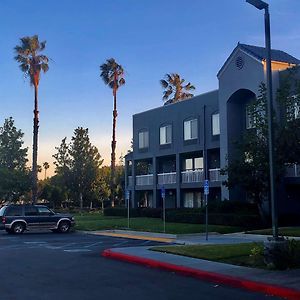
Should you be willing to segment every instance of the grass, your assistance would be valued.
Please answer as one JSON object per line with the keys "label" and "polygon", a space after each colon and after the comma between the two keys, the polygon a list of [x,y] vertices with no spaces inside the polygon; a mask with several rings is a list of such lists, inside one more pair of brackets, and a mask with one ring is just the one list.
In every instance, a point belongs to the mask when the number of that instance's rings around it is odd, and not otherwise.
{"label": "grass", "polygon": [[252,249],[257,246],[262,247],[262,244],[250,243],[243,243],[239,244],[212,245],[196,245],[178,246],[174,246],[154,247],[150,250],[169,253],[191,257],[214,261],[219,262],[227,263],[237,265],[255,267],[264,268],[265,266],[262,258],[257,260],[250,256]]}
{"label": "grass", "polygon": [[[117,229],[122,229],[127,228],[127,218],[121,217],[116,217],[104,216],[99,213],[86,213],[82,214],[75,214],[76,225],[76,229],[89,231],[94,230]],[[161,219],[157,218],[143,218],[130,218],[130,229],[132,230],[154,232],[163,232],[163,223]],[[167,222],[166,225],[166,233],[177,234],[202,233],[206,232],[205,231],[205,225],[201,224],[172,223],[171,223]],[[208,229],[210,232],[227,233],[238,232],[244,230],[239,227],[229,226],[213,225],[209,225]]]}
{"label": "grass", "polygon": [[[279,235],[282,236],[287,236],[300,237],[300,227],[282,227],[280,228],[279,229]],[[248,231],[245,233],[252,234],[271,235],[272,235],[272,229],[263,229],[259,230]]]}

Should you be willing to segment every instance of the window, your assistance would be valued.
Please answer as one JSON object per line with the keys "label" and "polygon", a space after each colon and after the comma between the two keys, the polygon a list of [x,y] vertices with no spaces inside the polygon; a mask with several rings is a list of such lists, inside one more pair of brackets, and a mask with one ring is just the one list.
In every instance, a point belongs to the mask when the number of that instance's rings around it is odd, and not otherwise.
{"label": "window", "polygon": [[139,149],[148,148],[149,146],[149,132],[147,131],[141,131],[143,132],[139,132]]}
{"label": "window", "polygon": [[188,192],[184,194],[184,207],[187,208],[193,208],[193,194],[192,192]]}
{"label": "window", "polygon": [[220,128],[219,113],[217,113],[212,115],[212,134],[215,135],[220,135]]}
{"label": "window", "polygon": [[39,215],[50,215],[53,213],[46,207],[38,207],[38,211]]}
{"label": "window", "polygon": [[172,140],[172,127],[171,125],[168,125],[160,127],[160,145],[171,144]]}
{"label": "window", "polygon": [[194,158],[194,169],[203,169],[203,157],[198,157],[200,158]]}
{"label": "window", "polygon": [[193,168],[193,159],[191,158],[189,159],[185,159],[185,170],[192,170]]}
{"label": "window", "polygon": [[195,158],[188,158],[184,160],[184,168],[186,171],[190,170],[194,170],[203,169],[203,157],[197,157]]}
{"label": "window", "polygon": [[38,215],[38,212],[36,207],[32,206],[25,206],[25,216],[34,216]]}
{"label": "window", "polygon": [[184,140],[186,140],[197,139],[198,135],[198,121],[197,119],[193,119],[184,122]]}
{"label": "window", "polygon": [[8,208],[5,214],[7,216],[22,216],[22,207],[20,206],[12,206]]}

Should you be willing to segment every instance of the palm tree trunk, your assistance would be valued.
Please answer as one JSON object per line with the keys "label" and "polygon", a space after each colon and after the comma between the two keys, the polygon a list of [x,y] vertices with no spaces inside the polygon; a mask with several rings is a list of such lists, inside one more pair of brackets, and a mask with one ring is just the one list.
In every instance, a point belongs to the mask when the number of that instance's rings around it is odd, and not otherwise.
{"label": "palm tree trunk", "polygon": [[113,110],[113,126],[112,131],[113,129],[112,137],[111,150],[112,148],[111,157],[111,203],[112,207],[114,207],[115,197],[115,160],[116,140],[116,129],[117,109],[117,91],[116,87],[114,87],[113,92],[114,101]]}
{"label": "palm tree trunk", "polygon": [[37,199],[37,183],[38,179],[37,172],[37,164],[38,144],[38,130],[39,126],[38,125],[39,121],[38,102],[38,86],[36,83],[34,86],[34,94],[35,92],[34,99],[34,109],[33,130],[33,149],[32,170],[32,203],[36,203]]}

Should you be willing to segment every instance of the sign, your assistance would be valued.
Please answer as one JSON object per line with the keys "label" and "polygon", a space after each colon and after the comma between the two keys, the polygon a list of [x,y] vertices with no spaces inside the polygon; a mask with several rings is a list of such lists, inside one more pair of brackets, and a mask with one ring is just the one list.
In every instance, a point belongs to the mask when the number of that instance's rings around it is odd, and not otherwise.
{"label": "sign", "polygon": [[130,191],[128,190],[126,190],[125,195],[125,199],[128,201],[130,198]]}
{"label": "sign", "polygon": [[165,198],[165,188],[166,187],[162,186],[161,191],[161,197],[164,198]]}
{"label": "sign", "polygon": [[209,180],[205,180],[204,183],[204,194],[207,195],[209,194]]}

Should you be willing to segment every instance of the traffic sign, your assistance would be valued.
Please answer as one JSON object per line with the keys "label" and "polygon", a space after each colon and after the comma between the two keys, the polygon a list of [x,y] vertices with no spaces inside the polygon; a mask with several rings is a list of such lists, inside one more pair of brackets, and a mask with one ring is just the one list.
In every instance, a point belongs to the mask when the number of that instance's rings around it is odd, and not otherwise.
{"label": "traffic sign", "polygon": [[126,190],[125,195],[125,199],[128,200],[130,199],[130,191],[128,190]]}
{"label": "traffic sign", "polygon": [[205,180],[204,183],[204,194],[207,195],[209,194],[209,180]]}
{"label": "traffic sign", "polygon": [[164,198],[165,198],[165,188],[166,187],[162,186],[161,191],[161,197]]}

